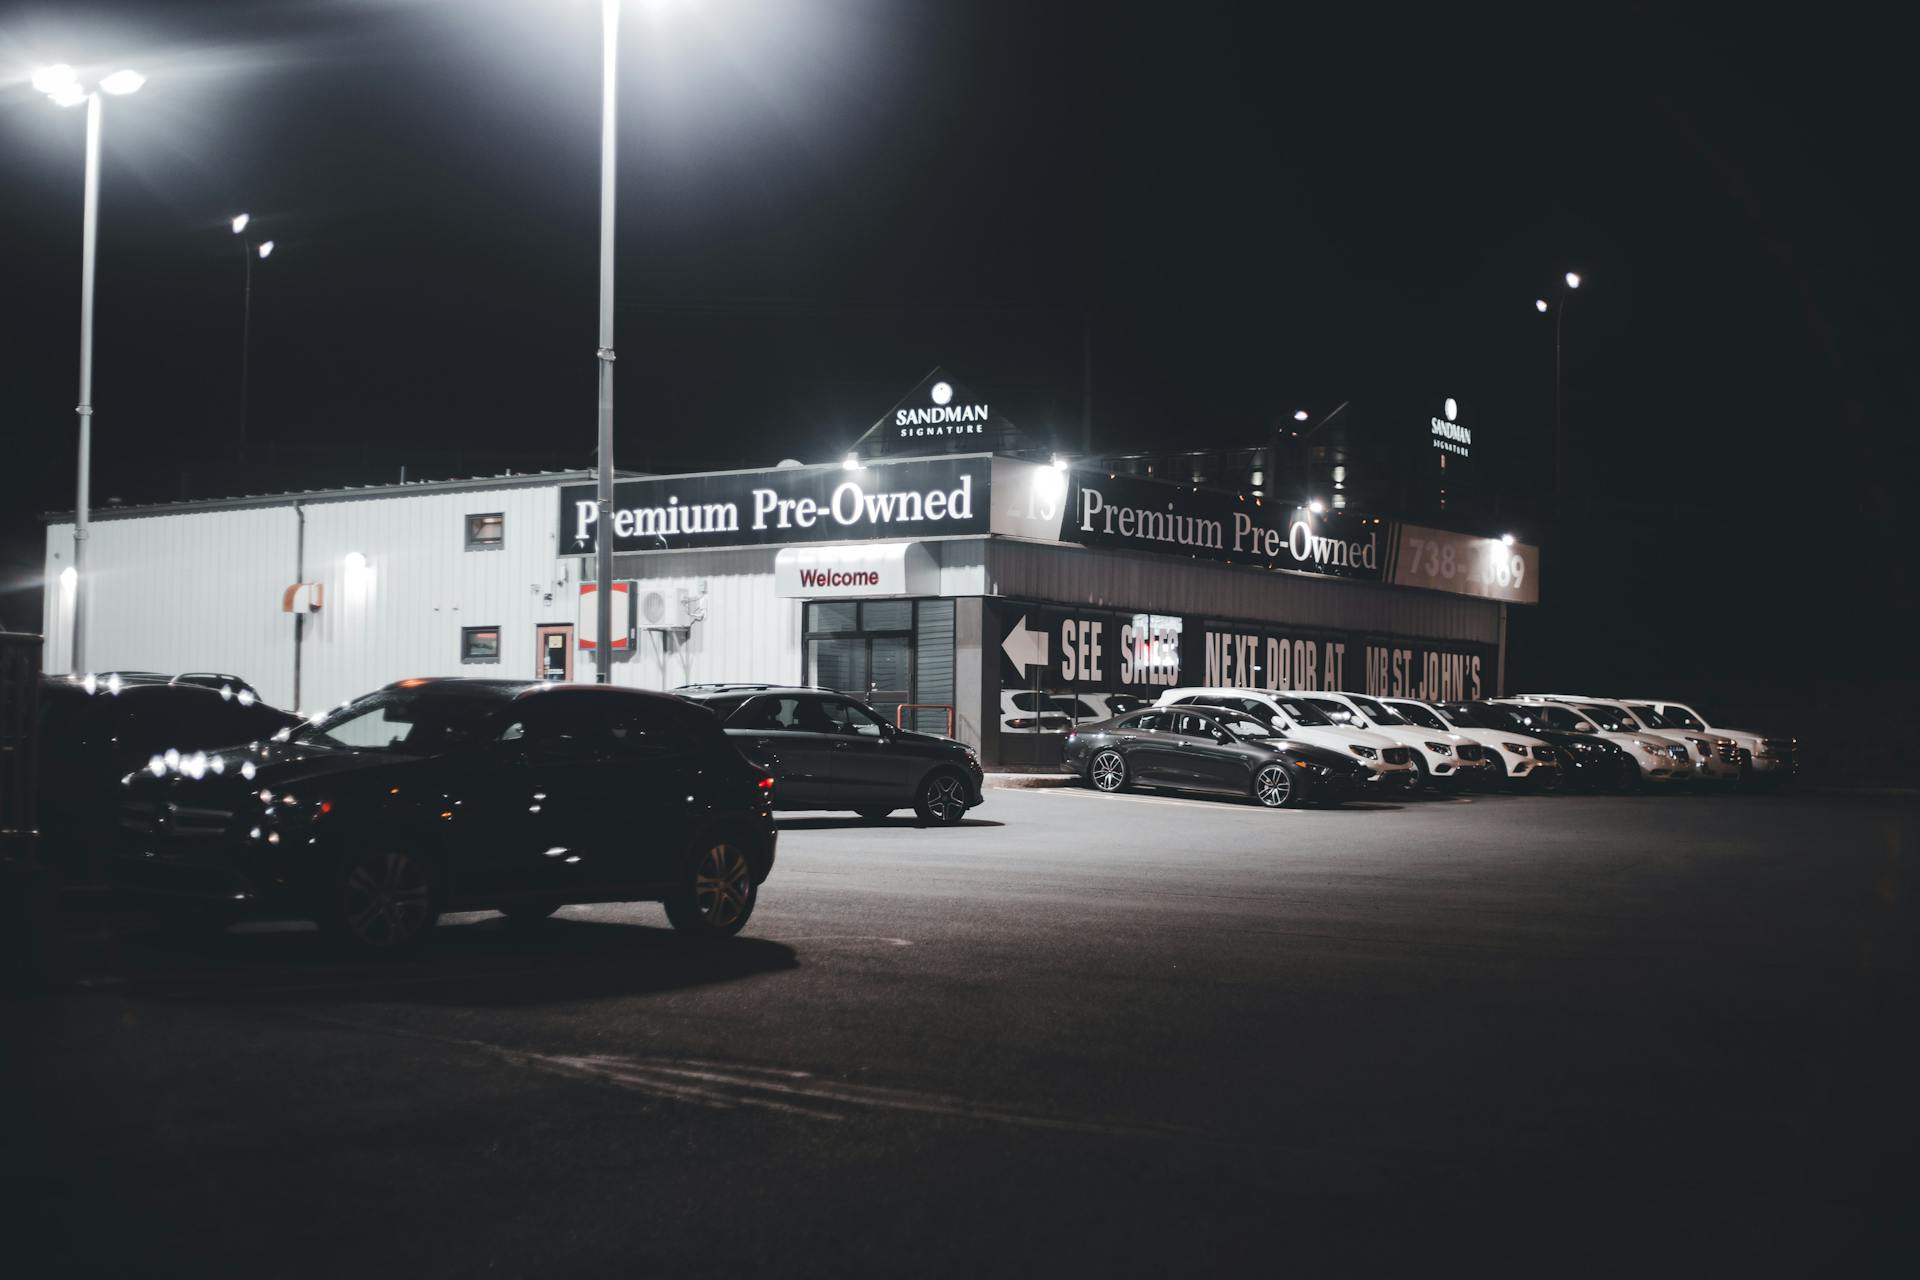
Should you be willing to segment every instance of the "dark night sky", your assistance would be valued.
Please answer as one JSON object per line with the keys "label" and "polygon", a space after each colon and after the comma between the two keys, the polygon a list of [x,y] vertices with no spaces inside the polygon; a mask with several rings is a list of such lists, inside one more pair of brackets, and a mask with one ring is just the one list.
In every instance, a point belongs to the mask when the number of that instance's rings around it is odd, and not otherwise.
{"label": "dark night sky", "polygon": [[[1566,322],[1570,494],[1590,518],[1548,562],[1549,605],[1521,622],[1519,664],[1542,678],[1677,676],[1799,680],[1823,672],[1778,650],[1826,644],[1825,671],[1891,661],[1913,575],[1893,518],[1915,459],[1914,260],[1906,55],[1892,35],[1820,10],[1789,30],[1742,30],[1657,12],[1533,10],[1520,27],[1301,14],[1302,7],[935,3],[870,0],[632,0],[624,44],[618,348],[620,459],[631,465],[833,457],[935,362],[960,372],[1029,428],[1078,423],[1083,315],[1095,335],[1095,427],[1101,445],[1244,442],[1293,409],[1389,388],[1458,395],[1479,405],[1478,440],[1513,476],[1512,512],[1549,482],[1552,328],[1531,306],[1572,266],[1588,278]],[[331,448],[378,480],[402,451],[518,451],[529,465],[586,465],[593,431],[599,6],[589,0],[286,0],[272,4],[60,4],[0,11],[1,476],[9,580],[34,576],[37,510],[70,507],[82,124],[24,83],[34,62],[132,63],[152,76],[139,96],[107,103],[98,345],[96,502],[173,497],[233,451],[242,264],[225,219],[244,207],[279,250],[256,274],[252,439]],[[1690,637],[1741,636],[1737,658],[1657,656],[1647,617]],[[0,593],[0,619],[34,626],[38,601]]]}

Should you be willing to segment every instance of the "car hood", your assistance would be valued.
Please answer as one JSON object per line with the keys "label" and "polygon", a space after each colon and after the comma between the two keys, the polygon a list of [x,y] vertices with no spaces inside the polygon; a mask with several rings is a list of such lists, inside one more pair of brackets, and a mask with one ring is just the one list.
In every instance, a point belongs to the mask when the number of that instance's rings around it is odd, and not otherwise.
{"label": "car hood", "polygon": [[413,759],[388,753],[327,748],[295,742],[266,742],[190,754],[171,765],[163,759],[164,771],[156,773],[151,765],[128,776],[128,783],[137,785],[172,782],[203,785],[209,790],[233,789],[242,791],[260,787],[280,788],[320,778],[393,767]]}
{"label": "car hood", "polygon": [[959,740],[941,735],[936,735],[907,730],[898,730],[892,740],[897,743],[909,745],[931,751],[947,751],[957,755],[963,754],[970,749]]}

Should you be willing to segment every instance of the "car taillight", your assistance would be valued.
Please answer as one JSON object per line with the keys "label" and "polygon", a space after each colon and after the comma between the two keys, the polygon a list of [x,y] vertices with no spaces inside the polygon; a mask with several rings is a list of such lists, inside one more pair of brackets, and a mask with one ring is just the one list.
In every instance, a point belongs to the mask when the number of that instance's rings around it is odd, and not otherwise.
{"label": "car taillight", "polygon": [[1036,721],[1030,718],[1016,718],[1008,719],[1007,723],[1008,727],[1016,729],[1022,729],[1032,727],[1036,724]]}
{"label": "car taillight", "polygon": [[775,784],[775,780],[773,776],[769,775],[763,777],[758,780],[757,787],[764,792],[771,792]]}

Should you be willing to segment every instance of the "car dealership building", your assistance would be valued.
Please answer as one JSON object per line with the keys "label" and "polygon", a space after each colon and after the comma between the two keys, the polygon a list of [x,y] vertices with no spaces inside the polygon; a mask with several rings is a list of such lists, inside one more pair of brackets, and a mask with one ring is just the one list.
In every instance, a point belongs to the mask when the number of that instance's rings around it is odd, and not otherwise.
{"label": "car dealership building", "polygon": [[[1106,715],[1184,683],[1344,689],[1430,698],[1491,696],[1501,690],[1508,605],[1538,601],[1539,555],[1530,545],[1101,469],[1096,459],[1068,465],[995,453],[1003,438],[977,429],[992,413],[937,381],[925,414],[902,408],[876,426],[857,458],[826,465],[620,478],[612,513],[601,519],[590,472],[547,473],[119,508],[95,514],[88,547],[88,666],[94,670],[222,671],[250,680],[269,702],[306,711],[336,704],[395,679],[429,674],[591,680],[595,645],[594,554],[601,536],[614,539],[614,681],[655,690],[706,682],[808,683],[858,693],[904,724],[965,739],[991,764],[1055,760],[1072,721]],[[70,670],[73,524],[56,517],[47,530],[46,670]]]}

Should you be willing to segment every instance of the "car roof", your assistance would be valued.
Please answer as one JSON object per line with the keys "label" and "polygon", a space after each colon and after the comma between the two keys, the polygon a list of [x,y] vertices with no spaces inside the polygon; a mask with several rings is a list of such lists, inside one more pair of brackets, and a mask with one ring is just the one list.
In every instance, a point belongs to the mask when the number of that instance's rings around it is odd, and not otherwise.
{"label": "car roof", "polygon": [[382,687],[381,692],[400,689],[429,691],[438,694],[509,700],[539,695],[556,694],[638,698],[684,705],[687,700],[674,695],[624,686],[476,677],[415,677],[392,682]]}
{"label": "car roof", "polygon": [[711,683],[683,685],[675,689],[674,693],[684,698],[697,699],[724,694],[779,693],[828,693],[845,696],[838,691],[821,686],[807,686],[771,683]]}

